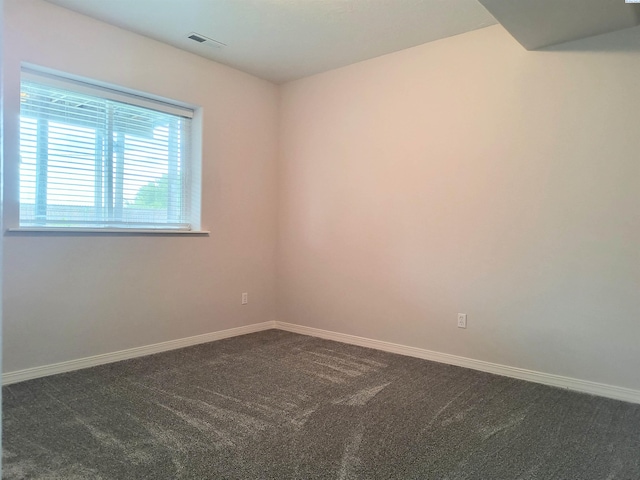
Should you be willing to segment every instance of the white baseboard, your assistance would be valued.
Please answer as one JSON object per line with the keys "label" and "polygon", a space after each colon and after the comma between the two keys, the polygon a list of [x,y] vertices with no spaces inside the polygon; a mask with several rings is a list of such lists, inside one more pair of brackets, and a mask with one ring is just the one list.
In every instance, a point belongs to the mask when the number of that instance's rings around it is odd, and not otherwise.
{"label": "white baseboard", "polygon": [[275,328],[275,321],[261,323],[178,339],[140,347],[78,359],[6,373],[2,374],[2,384],[6,385],[32,379],[81,369],[115,362],[162,352],[200,344],[231,337],[252,333]]}
{"label": "white baseboard", "polygon": [[637,390],[540,372],[514,367],[448,354],[376,340],[309,327],[276,321],[276,328],[287,331],[370,348],[467,368],[528,381],[619,400],[640,404],[640,390]]}
{"label": "white baseboard", "polygon": [[640,404],[640,390],[636,390],[514,367],[413,347],[309,327],[276,321],[272,321],[240,327],[114,352],[6,373],[2,374],[2,384],[7,385],[23,381],[148,355],[275,328],[287,331],[399,354],[472,369],[533,382],[624,401]]}

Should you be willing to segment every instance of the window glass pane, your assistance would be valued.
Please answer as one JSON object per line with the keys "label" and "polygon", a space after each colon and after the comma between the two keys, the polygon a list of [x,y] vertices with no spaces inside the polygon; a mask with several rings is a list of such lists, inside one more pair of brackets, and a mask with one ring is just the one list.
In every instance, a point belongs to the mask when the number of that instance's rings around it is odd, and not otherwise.
{"label": "window glass pane", "polygon": [[127,217],[133,220],[137,220],[146,216],[151,216],[157,221],[167,221],[167,216],[169,200],[168,195],[168,151],[166,135],[160,135],[159,128],[154,130],[150,138],[143,138],[129,135],[125,137],[124,191],[125,195]]}
{"label": "window glass pane", "polygon": [[53,122],[49,122],[48,129],[48,160],[46,182],[46,216],[48,220],[55,220],[61,222],[58,226],[65,225],[65,221],[71,222],[96,217],[95,204],[95,161],[96,137],[95,130]]}
{"label": "window glass pane", "polygon": [[95,130],[51,122],[49,124],[48,149],[47,201],[47,205],[93,207],[95,203],[95,160],[96,138]]}
{"label": "window glass pane", "polygon": [[36,156],[37,139],[36,135],[37,119],[22,117],[20,119],[20,193],[21,217],[34,216],[35,200]]}

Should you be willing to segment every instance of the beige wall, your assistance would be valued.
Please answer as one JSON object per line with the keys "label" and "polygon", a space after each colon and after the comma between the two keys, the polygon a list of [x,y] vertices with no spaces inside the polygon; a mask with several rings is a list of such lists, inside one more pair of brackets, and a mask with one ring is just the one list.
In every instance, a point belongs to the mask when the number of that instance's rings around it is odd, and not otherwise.
{"label": "beige wall", "polygon": [[[275,319],[276,159],[278,88],[267,82],[185,52],[37,0],[9,0],[5,2],[6,166],[5,227],[17,226],[17,122],[20,61],[31,63],[201,106],[204,110],[202,228],[212,230],[209,237],[177,236],[92,236],[5,235],[4,268],[4,371],[13,371]],[[240,306],[241,292],[249,292],[250,304]]]}
{"label": "beige wall", "polygon": [[[204,110],[203,171],[203,228],[213,231],[209,237],[5,235],[4,270],[4,370],[12,371],[271,320],[278,320],[545,372],[636,389],[640,388],[638,340],[640,336],[640,136],[638,130],[640,59],[640,37],[637,28],[574,43],[562,51],[526,52],[499,25],[439,41],[277,87],[237,71],[37,0],[5,1],[6,143],[5,228],[17,223],[17,126],[19,66],[20,60],[202,106]],[[455,327],[457,312],[469,314],[468,330]],[[242,291],[251,293],[248,307],[239,305]]]}
{"label": "beige wall", "polygon": [[[639,111],[640,42],[637,28],[564,46],[564,51],[528,52],[497,25],[286,84],[281,91],[279,194],[278,320],[503,364],[636,389],[640,388],[640,159]],[[456,329],[456,313],[468,313],[468,330]]]}

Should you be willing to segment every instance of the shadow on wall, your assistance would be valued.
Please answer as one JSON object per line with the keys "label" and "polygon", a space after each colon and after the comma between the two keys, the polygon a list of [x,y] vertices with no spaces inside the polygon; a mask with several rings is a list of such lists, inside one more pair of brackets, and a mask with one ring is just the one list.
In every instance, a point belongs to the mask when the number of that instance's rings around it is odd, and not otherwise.
{"label": "shadow on wall", "polygon": [[577,40],[542,48],[535,51],[544,52],[627,52],[640,52],[640,26],[628,28],[591,37]]}

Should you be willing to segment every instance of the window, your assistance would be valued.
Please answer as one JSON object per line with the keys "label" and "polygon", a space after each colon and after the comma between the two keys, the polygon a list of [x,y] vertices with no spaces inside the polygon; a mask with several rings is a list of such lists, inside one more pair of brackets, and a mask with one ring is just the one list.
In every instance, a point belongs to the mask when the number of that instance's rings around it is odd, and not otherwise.
{"label": "window", "polygon": [[192,164],[190,154],[192,110],[147,98],[28,70],[23,70],[21,79],[19,200],[20,206],[20,227],[52,228],[189,230],[200,221],[191,217],[193,212],[199,212],[199,205],[194,205],[191,186]]}

